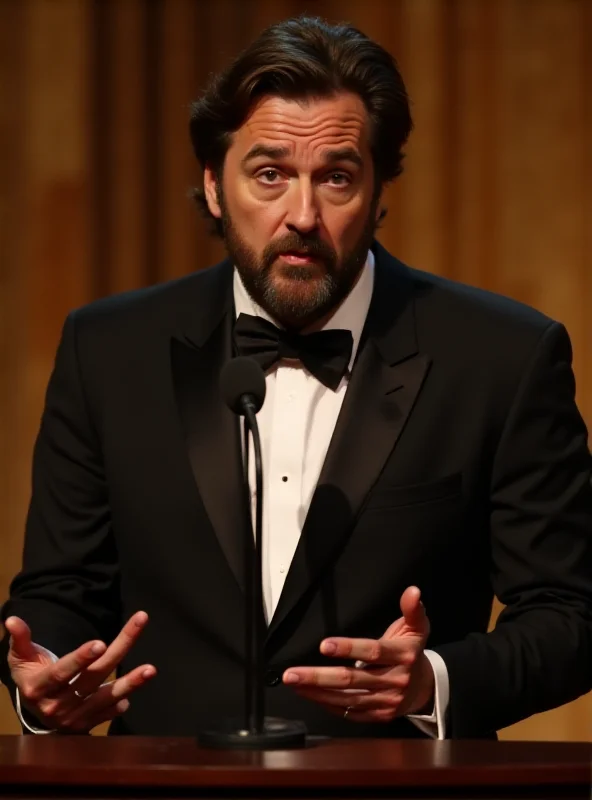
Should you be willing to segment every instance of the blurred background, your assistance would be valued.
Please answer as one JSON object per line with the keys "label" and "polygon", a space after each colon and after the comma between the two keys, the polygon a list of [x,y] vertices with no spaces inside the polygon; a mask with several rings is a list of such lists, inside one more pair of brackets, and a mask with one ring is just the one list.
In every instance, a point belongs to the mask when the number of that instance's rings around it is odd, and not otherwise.
{"label": "blurred background", "polygon": [[[564,322],[572,337],[579,406],[592,426],[592,324],[589,317],[592,294],[592,0],[236,0],[0,0],[0,598],[19,565],[28,495],[31,452],[62,321],[69,310],[100,296],[170,279],[213,263],[222,256],[221,244],[210,238],[187,193],[199,178],[187,135],[188,106],[212,72],[220,68],[269,23],[304,12],[352,22],[396,56],[412,98],[416,129],[409,144],[405,175],[387,191],[388,216],[378,238],[395,254],[412,265],[517,298]],[[592,740],[592,696],[502,731],[502,738]],[[19,731],[5,691],[0,692],[0,734]]]}

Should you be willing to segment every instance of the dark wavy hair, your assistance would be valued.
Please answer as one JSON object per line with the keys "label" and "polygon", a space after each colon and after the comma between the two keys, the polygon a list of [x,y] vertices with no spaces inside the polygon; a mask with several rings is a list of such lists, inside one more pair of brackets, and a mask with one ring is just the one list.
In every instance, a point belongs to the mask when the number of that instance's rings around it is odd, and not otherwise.
{"label": "dark wavy hair", "polygon": [[[302,16],[283,21],[269,27],[221,73],[213,77],[202,97],[191,105],[190,132],[193,149],[202,169],[208,165],[220,179],[225,157],[233,133],[244,123],[253,105],[263,95],[273,95],[293,99],[328,97],[340,91],[356,93],[364,103],[371,121],[371,147],[378,189],[402,173],[403,148],[413,127],[407,92],[394,58],[383,48],[353,26],[344,23],[332,25],[318,18]],[[221,234],[221,223],[210,214],[202,187],[193,193],[198,205],[208,218],[214,219],[216,233]]]}

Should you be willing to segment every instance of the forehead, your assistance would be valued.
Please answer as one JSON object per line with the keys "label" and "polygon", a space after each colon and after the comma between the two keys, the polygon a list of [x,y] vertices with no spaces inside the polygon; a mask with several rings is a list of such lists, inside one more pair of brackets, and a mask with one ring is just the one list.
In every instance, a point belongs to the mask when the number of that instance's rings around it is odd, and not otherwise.
{"label": "forehead", "polygon": [[231,148],[244,153],[256,143],[264,143],[287,148],[291,155],[320,153],[325,149],[340,147],[353,147],[363,156],[369,153],[370,120],[362,99],[353,93],[343,92],[330,97],[295,100],[274,96],[267,96],[259,100],[244,123],[234,134]]}

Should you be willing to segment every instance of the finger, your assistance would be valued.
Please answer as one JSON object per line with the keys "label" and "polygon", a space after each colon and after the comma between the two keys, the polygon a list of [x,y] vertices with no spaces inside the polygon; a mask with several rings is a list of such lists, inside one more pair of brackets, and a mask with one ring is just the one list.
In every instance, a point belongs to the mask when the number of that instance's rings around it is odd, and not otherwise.
{"label": "finger", "polygon": [[332,637],[321,642],[320,651],[325,656],[340,658],[345,658],[362,661],[368,664],[392,664],[397,663],[397,655],[404,656],[409,648],[409,642],[402,638],[396,638],[391,640],[379,639],[356,639],[341,637]]}
{"label": "finger", "polygon": [[119,716],[127,711],[130,705],[129,700],[124,699],[102,711],[93,718],[86,719],[82,717],[75,722],[71,722],[67,725],[63,724],[60,727],[61,732],[84,733],[88,732],[99,725],[106,722],[112,721],[115,717]]}
{"label": "finger", "polygon": [[412,586],[406,589],[401,597],[400,606],[406,625],[411,629],[415,631],[422,636],[428,637],[429,629],[429,624],[424,605],[421,601],[421,593],[418,587]]}
{"label": "finger", "polygon": [[96,727],[101,724],[112,720],[116,717],[125,713],[130,708],[130,700],[124,699],[107,709],[102,713],[98,714],[96,718],[92,722],[92,728]]}
{"label": "finger", "polygon": [[4,626],[10,637],[10,654],[16,659],[20,661],[38,661],[38,653],[31,641],[31,632],[29,627],[20,617],[12,616],[5,621]]}
{"label": "finger", "polygon": [[26,699],[33,702],[44,697],[52,697],[64,692],[74,677],[91,665],[106,649],[105,643],[98,641],[92,641],[86,643],[74,651],[62,657],[58,661],[42,670],[27,681],[27,685],[20,688]]}
{"label": "finger", "polygon": [[298,688],[303,687],[317,687],[329,689],[359,689],[376,691],[397,689],[406,687],[409,679],[408,670],[404,664],[398,667],[390,667],[379,670],[366,670],[347,667],[327,667],[291,668],[284,673],[284,683]]}
{"label": "finger", "polygon": [[87,725],[89,720],[93,719],[120,701],[129,697],[132,693],[152,679],[156,674],[156,668],[152,665],[147,664],[136,668],[125,675],[101,687],[78,706],[66,719],[68,726],[81,724],[82,719]]}
{"label": "finger", "polygon": [[101,685],[116,668],[133,646],[148,622],[148,615],[143,611],[139,611],[131,617],[101,657],[99,658],[82,673],[76,682],[76,689],[84,696],[90,694],[98,689]]}
{"label": "finger", "polygon": [[333,715],[341,717],[352,723],[385,723],[390,722],[399,715],[395,709],[389,709],[379,708],[367,711],[359,711],[354,709],[349,711],[345,717],[345,710],[328,706],[324,706],[326,710]]}
{"label": "finger", "polygon": [[349,708],[348,716],[354,712],[365,712],[373,710],[396,710],[402,702],[403,692],[384,693],[368,692],[346,692],[315,688],[306,687],[297,689],[297,694],[309,700],[329,708],[339,710],[342,714]]}

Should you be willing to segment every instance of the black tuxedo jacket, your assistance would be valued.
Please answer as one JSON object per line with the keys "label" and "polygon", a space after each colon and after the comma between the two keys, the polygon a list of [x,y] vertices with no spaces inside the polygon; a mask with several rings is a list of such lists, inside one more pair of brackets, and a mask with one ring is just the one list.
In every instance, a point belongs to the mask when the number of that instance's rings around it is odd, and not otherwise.
{"label": "black tuxedo jacket", "polygon": [[[319,655],[319,642],[328,635],[378,637],[400,615],[399,598],[409,584],[420,586],[432,628],[428,646],[442,655],[450,676],[449,735],[456,737],[485,737],[526,716],[571,700],[592,687],[592,508],[591,463],[585,426],[575,406],[570,342],[563,327],[522,304],[407,268],[375,243],[376,275],[374,294],[352,378],[280,601],[267,633],[265,649],[268,714],[303,719],[311,732],[335,735],[422,736],[406,718],[387,725],[358,725],[330,716],[280,683],[281,673],[290,665],[335,663]],[[18,614],[31,625],[34,640],[61,655],[93,637],[111,640],[129,614],[146,609],[151,623],[121,667],[123,671],[148,661],[157,665],[159,676],[133,697],[130,710],[111,726],[114,733],[192,735],[213,718],[242,714],[244,614],[242,549],[246,522],[242,508],[238,422],[222,403],[218,386],[220,367],[232,355],[231,330],[234,318],[231,263],[225,262],[177,281],[97,302],[70,315],[64,327],[34,455],[33,490],[27,525],[23,570],[14,581],[2,615]],[[486,633],[494,592],[506,607],[494,632]],[[10,682],[3,657],[3,680]]]}

